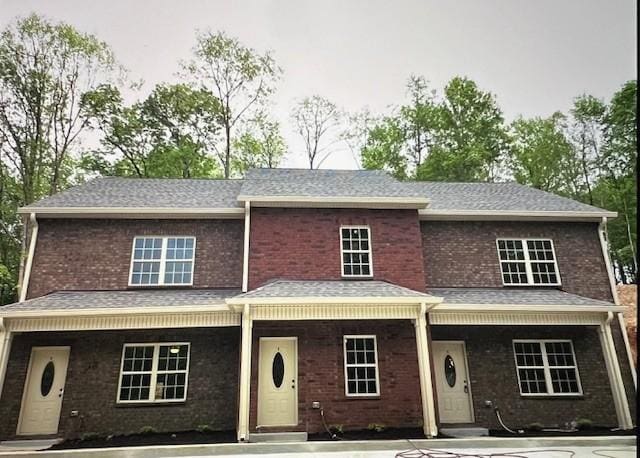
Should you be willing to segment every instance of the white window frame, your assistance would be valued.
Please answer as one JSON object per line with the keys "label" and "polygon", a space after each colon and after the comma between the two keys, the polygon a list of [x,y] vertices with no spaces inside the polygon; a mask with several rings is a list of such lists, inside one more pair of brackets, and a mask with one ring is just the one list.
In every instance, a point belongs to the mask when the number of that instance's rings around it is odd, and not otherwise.
{"label": "white window frame", "polygon": [[[344,225],[340,227],[340,261],[341,277],[348,278],[372,278],[374,274],[373,273],[372,242],[372,232],[370,226],[366,225]],[[369,260],[369,274],[344,274],[344,253],[353,253],[368,254]],[[343,235],[342,233],[344,229],[352,230],[353,229],[366,229],[368,236],[368,250],[344,250],[343,245]]]}
{"label": "white window frame", "polygon": [[[345,395],[348,397],[379,397],[381,390],[380,385],[378,352],[376,335],[343,335],[343,350]],[[357,368],[360,367],[375,367],[376,383],[376,393],[349,393],[348,388],[348,384],[349,380],[348,375],[348,368],[351,367]],[[367,363],[347,363],[347,339],[366,339],[373,339],[374,345],[375,364]]]}
{"label": "white window frame", "polygon": [[[146,235],[142,236],[135,236],[133,239],[132,245],[128,286],[133,287],[145,287],[168,286],[192,286],[194,281],[195,271],[196,245],[197,241],[195,236],[175,235],[169,236]],[[175,239],[193,239],[193,256],[191,260],[192,265],[191,282],[187,283],[165,283],[164,280],[167,259],[166,258],[166,254],[168,247],[168,239]],[[134,262],[159,262],[160,266],[158,275],[158,283],[148,284],[138,284],[132,282],[134,271],[133,272]],[[161,256],[159,260],[134,260],[136,241],[139,239],[162,239]],[[179,262],[184,262],[184,260],[180,260]],[[173,263],[173,260],[168,261]]]}
{"label": "white window frame", "polygon": [[[190,342],[149,342],[145,343],[127,343],[123,344],[119,375],[117,397],[117,404],[141,404],[174,403],[185,402],[187,398],[189,376],[190,358]],[[123,371],[125,355],[125,350],[130,347],[154,347],[151,373],[149,399],[143,400],[121,400],[120,397],[121,392],[123,375],[147,374],[150,371]],[[184,394],[183,398],[177,399],[155,399],[155,395],[157,380],[157,375],[167,373],[185,373],[185,381]],[[159,351],[160,346],[183,346],[187,345],[187,361],[185,370],[158,371]]]}
{"label": "white window frame", "polygon": [[[502,282],[504,286],[532,286],[536,287],[553,286],[561,286],[562,283],[556,256],[555,247],[552,239],[548,238],[508,238],[502,237],[496,239],[496,246]],[[550,242],[551,248],[553,255],[553,263],[556,275],[558,281],[555,283],[534,283],[533,276],[532,263],[540,262],[552,264],[550,261],[545,261],[531,260],[529,256],[528,241],[541,241]],[[527,279],[527,283],[509,283],[504,280],[503,261],[505,263],[511,262],[524,263]],[[523,247],[524,259],[522,260],[502,260],[500,257],[499,241],[520,241]]]}
{"label": "white window frame", "polygon": [[[520,395],[524,397],[541,397],[558,396],[571,397],[582,396],[583,394],[578,365],[572,340],[570,339],[514,339],[512,342],[512,348],[516,370]],[[522,388],[519,369],[540,369],[543,368],[547,389],[547,393],[523,393]],[[576,380],[579,391],[572,393],[554,392],[550,369],[574,369],[576,374]],[[536,343],[540,344],[542,355],[542,366],[519,366],[517,360],[515,345],[517,343]],[[572,366],[550,366],[549,363],[546,350],[546,343],[569,343],[571,349],[574,365]]]}

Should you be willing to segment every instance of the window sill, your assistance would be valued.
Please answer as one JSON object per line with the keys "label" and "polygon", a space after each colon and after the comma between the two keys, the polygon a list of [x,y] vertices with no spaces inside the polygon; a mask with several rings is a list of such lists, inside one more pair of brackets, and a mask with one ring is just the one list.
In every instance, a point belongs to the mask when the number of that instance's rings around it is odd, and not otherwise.
{"label": "window sill", "polygon": [[115,405],[116,408],[129,408],[152,407],[156,407],[179,406],[183,406],[188,402],[185,400],[181,401],[173,401],[151,402],[128,403],[126,402],[116,402]]}
{"label": "window sill", "polygon": [[365,396],[345,396],[346,401],[360,401],[365,400],[363,401],[370,400],[379,400],[381,399],[381,395],[370,395]]}
{"label": "window sill", "polygon": [[584,398],[584,394],[568,394],[564,395],[552,394],[528,395],[519,394],[521,399],[542,400],[579,400]]}

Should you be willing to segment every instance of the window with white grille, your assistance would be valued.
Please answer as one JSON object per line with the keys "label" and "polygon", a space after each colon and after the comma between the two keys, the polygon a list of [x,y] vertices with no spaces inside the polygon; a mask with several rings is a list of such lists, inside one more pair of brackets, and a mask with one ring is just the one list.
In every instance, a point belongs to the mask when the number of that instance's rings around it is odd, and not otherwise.
{"label": "window with white grille", "polygon": [[345,391],[347,396],[371,396],[380,394],[379,387],[378,365],[377,352],[377,344],[375,336],[354,335],[345,335],[344,340],[345,382]]}
{"label": "window with white grille", "polygon": [[371,277],[373,273],[371,254],[372,254],[371,246],[370,231],[369,227],[365,226],[343,226],[340,230],[342,265],[342,277]]}
{"label": "window with white grille", "polygon": [[540,285],[555,286],[561,284],[552,240],[548,239],[498,239],[497,244],[503,283],[505,285]]}
{"label": "window with white grille", "polygon": [[193,285],[193,272],[196,241],[194,237],[135,237],[133,244],[130,278],[129,284],[133,286],[184,285]]}

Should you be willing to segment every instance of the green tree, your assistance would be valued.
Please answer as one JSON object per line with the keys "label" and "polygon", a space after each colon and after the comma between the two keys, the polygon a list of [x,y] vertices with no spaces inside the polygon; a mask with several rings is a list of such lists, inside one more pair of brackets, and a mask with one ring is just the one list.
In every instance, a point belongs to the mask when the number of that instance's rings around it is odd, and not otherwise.
{"label": "green tree", "polygon": [[416,178],[425,180],[474,181],[493,181],[496,177],[500,160],[507,148],[507,135],[502,113],[493,94],[480,90],[474,81],[466,78],[455,77],[445,87],[443,100],[439,105],[439,123],[430,153],[425,162],[418,169]]}
{"label": "green tree", "polygon": [[342,115],[336,105],[324,97],[315,95],[298,101],[292,111],[291,117],[295,130],[303,140],[305,150],[309,163],[309,169],[319,168],[322,164],[334,151],[333,147],[340,139],[339,131]]}
{"label": "green tree", "polygon": [[207,153],[218,140],[220,105],[216,97],[204,89],[195,90],[184,84],[158,85],[145,100],[126,106],[118,88],[106,84],[84,95],[83,108],[93,127],[101,131],[103,149],[84,157],[86,167],[103,174],[145,177],[169,177],[184,178],[217,176],[220,169],[216,160]]}
{"label": "green tree", "polygon": [[234,131],[238,124],[252,117],[251,110],[260,106],[273,91],[275,83],[281,72],[270,53],[259,54],[253,49],[244,46],[237,39],[229,37],[223,33],[204,32],[197,35],[196,44],[193,50],[194,58],[182,66],[186,76],[191,79],[196,87],[204,89],[214,94],[220,102],[220,121],[222,128],[222,146],[215,145],[214,150],[223,166],[225,179],[231,176],[233,159],[232,142]]}
{"label": "green tree", "polygon": [[236,153],[232,165],[232,169],[243,175],[250,168],[276,168],[280,163],[286,152],[287,147],[285,141],[280,132],[280,126],[278,122],[269,120],[265,114],[260,114],[255,119],[248,123],[248,128],[235,140],[233,146]]}
{"label": "green tree", "polygon": [[564,134],[563,125],[565,118],[561,113],[556,113],[548,118],[518,119],[511,124],[511,145],[506,162],[507,166],[518,183],[528,185],[546,191],[570,195],[573,183],[575,187],[576,176],[580,173],[576,169],[574,158],[574,150]]}

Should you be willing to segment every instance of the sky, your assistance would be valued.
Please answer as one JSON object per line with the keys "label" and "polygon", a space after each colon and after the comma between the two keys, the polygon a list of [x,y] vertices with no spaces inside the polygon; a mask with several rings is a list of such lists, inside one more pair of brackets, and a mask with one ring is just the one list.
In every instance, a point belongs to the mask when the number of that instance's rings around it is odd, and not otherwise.
{"label": "sky", "polygon": [[[245,1],[219,0],[0,0],[0,29],[16,18],[35,12],[55,21],[64,21],[107,42],[132,79],[142,79],[148,92],[157,82],[178,82],[179,61],[190,57],[196,30],[221,30],[260,52],[270,50],[284,72],[273,98],[273,114],[281,123],[290,151],[282,165],[292,167],[307,166],[301,142],[291,127],[289,114],[297,99],[316,94],[326,97],[347,112],[355,112],[367,107],[374,113],[384,113],[405,100],[405,85],[410,74],[423,75],[439,93],[451,78],[458,75],[472,78],[482,89],[493,92],[508,121],[519,116],[547,116],[557,110],[568,111],[575,96],[588,93],[607,100],[627,80],[637,78],[636,0],[367,0],[280,0]],[[322,168],[354,168],[356,164],[347,147],[338,147]]]}

